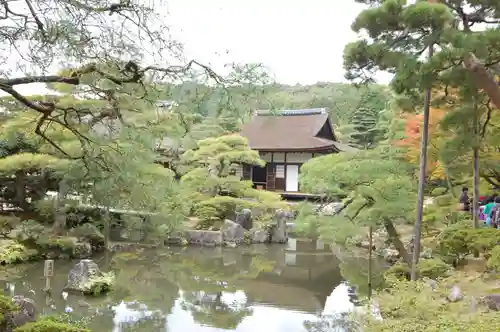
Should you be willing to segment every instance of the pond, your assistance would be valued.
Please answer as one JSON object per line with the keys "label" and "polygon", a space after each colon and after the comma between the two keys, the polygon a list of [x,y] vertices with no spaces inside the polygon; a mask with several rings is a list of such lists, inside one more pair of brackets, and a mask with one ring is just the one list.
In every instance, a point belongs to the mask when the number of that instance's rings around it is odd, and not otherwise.
{"label": "pond", "polygon": [[69,270],[77,262],[55,261],[55,275],[52,281],[52,294],[49,299],[44,293],[43,262],[0,268],[0,282],[5,283],[5,289],[13,295],[23,295],[34,300],[40,312],[47,314],[56,314],[68,311],[77,318],[88,318],[91,329],[96,332],[110,332],[141,331],[145,332],[180,331],[200,332],[219,331],[300,332],[307,331],[303,322],[315,320],[324,311],[328,296],[332,295],[328,310],[348,310],[352,304],[340,270],[339,261],[330,248],[319,241],[290,239],[288,245],[258,245],[236,248],[217,248],[193,247],[149,250],[100,256],[93,258],[103,271],[113,270],[116,274],[116,289],[106,297],[92,298],[71,294],[65,300],[61,293],[66,283]]}

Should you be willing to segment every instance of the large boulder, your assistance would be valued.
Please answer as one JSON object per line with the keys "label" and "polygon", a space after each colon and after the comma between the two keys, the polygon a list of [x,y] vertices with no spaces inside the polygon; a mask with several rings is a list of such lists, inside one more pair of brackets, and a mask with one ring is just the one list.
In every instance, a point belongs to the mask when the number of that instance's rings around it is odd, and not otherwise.
{"label": "large boulder", "polygon": [[484,302],[490,310],[495,311],[500,311],[500,294],[490,294],[486,296],[485,296],[483,300]]}
{"label": "large boulder", "polygon": [[217,246],[223,244],[223,237],[221,231],[199,230],[190,230],[186,232],[186,240],[189,244],[193,244],[205,246]]}
{"label": "large boulder", "polygon": [[268,243],[269,241],[269,231],[265,229],[260,228],[250,229],[250,235],[251,243]]}
{"label": "large boulder", "polygon": [[398,250],[391,248],[386,248],[382,250],[382,255],[385,261],[390,263],[394,263],[398,261],[400,257]]}
{"label": "large boulder", "polygon": [[245,229],[247,230],[251,230],[253,226],[252,215],[252,213],[250,209],[243,209],[241,212],[237,213],[236,217],[235,222],[240,225]]}
{"label": "large boulder", "polygon": [[457,302],[462,300],[463,298],[463,296],[460,288],[458,285],[454,285],[456,286],[453,286],[449,293],[447,297],[448,301],[453,302]]}
{"label": "large boulder", "polygon": [[230,220],[225,219],[224,224],[223,224],[220,231],[221,231],[223,239],[224,242],[229,243],[240,244],[244,242],[245,233],[245,229],[239,224]]}
{"label": "large boulder", "polygon": [[36,320],[36,305],[34,301],[21,295],[17,295],[12,298],[12,302],[20,309],[18,311],[10,313],[5,317],[7,325],[7,331],[10,331],[9,328],[15,328]]}
{"label": "large boulder", "polygon": [[294,216],[291,211],[281,210],[277,210],[274,217],[275,224],[273,225],[271,233],[271,243],[286,243],[288,240],[288,232],[287,223],[294,220]]}
{"label": "large boulder", "polygon": [[102,273],[97,265],[93,260],[85,259],[77,263],[69,272],[67,284],[65,290],[81,292],[88,295],[99,295],[107,293],[112,288],[114,281],[114,275],[107,273]]}
{"label": "large boulder", "polygon": [[320,215],[328,216],[332,216],[337,214],[343,206],[343,203],[339,202],[333,202],[329,204],[328,204],[321,208],[320,213]]}

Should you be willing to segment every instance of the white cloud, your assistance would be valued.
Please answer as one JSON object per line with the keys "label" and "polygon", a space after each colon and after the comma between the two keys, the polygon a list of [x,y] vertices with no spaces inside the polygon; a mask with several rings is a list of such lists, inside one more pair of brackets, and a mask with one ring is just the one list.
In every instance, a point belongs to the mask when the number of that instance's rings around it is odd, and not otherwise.
{"label": "white cloud", "polygon": [[[216,69],[222,70],[224,64],[232,62],[246,63],[255,62],[262,63],[271,70],[278,82],[289,84],[313,84],[319,81],[330,81],[337,82],[344,81],[343,58],[343,50],[345,45],[357,37],[349,28],[356,16],[363,7],[352,0],[341,1],[321,0],[296,0],[292,1],[280,0],[168,0],[165,7],[156,10],[168,12],[168,25],[172,27],[172,33],[174,38],[185,44],[186,56],[209,64]],[[31,84],[17,87],[21,93],[46,93],[44,86]],[[377,79],[385,84],[389,81],[390,75],[380,74]]]}
{"label": "white cloud", "polygon": [[[320,81],[343,81],[343,50],[345,45],[357,37],[349,28],[356,16],[363,7],[353,1],[309,0],[296,0],[292,1],[280,0],[213,0],[209,1],[197,0],[169,0],[169,9],[174,35],[185,43],[187,55],[210,63],[216,67],[228,62],[262,62],[273,71],[278,81],[290,84],[311,84]],[[387,82],[387,75],[381,75],[380,79]]]}

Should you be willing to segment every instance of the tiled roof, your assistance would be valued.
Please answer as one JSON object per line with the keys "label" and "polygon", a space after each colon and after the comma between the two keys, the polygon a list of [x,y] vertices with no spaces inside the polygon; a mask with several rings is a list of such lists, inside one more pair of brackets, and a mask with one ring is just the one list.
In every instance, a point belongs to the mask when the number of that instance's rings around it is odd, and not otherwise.
{"label": "tiled roof", "polygon": [[252,120],[244,125],[240,134],[248,139],[251,148],[257,150],[299,150],[331,148],[338,149],[335,138],[329,139],[317,136],[321,129],[330,121],[328,113],[325,108],[316,108],[318,109],[284,110],[275,112],[269,111],[256,111]]}

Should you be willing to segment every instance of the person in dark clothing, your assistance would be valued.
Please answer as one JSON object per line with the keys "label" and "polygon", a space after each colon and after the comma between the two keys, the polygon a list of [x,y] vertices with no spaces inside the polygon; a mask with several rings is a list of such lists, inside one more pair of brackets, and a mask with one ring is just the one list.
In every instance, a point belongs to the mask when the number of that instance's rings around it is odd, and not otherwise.
{"label": "person in dark clothing", "polygon": [[470,211],[470,199],[468,195],[468,188],[463,186],[461,195],[459,199],[459,202],[463,211]]}

